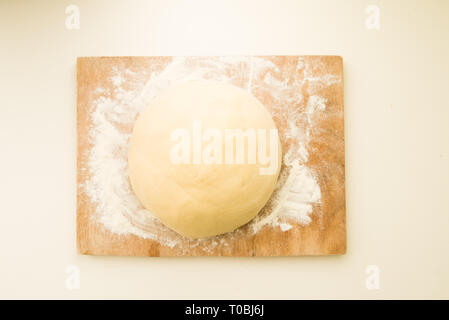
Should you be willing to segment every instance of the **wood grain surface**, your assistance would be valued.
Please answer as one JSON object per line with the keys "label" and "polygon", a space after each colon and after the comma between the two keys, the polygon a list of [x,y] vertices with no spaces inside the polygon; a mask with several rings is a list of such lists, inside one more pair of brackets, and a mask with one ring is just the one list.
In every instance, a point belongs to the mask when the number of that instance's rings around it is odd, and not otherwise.
{"label": "wood grain surface", "polygon": [[[113,234],[95,219],[96,206],[88,196],[83,186],[90,176],[87,163],[92,145],[89,132],[92,122],[91,115],[95,107],[94,101],[100,95],[95,89],[99,88],[112,89],[111,78],[115,70],[128,70],[141,75],[143,81],[149,79],[152,73],[159,72],[174,59],[170,57],[89,57],[77,58],[77,144],[77,247],[79,253],[95,255],[152,256],[286,256],[342,254],[346,253],[345,184],[344,122],[343,113],[343,63],[341,57],[333,56],[263,56],[279,68],[282,79],[277,79],[287,83],[290,76],[294,73],[301,77],[304,70],[296,69],[298,58],[315,67],[307,77],[319,77],[325,74],[332,74],[342,80],[315,90],[327,100],[325,110],[316,116],[308,149],[309,157],[307,165],[316,173],[321,191],[321,203],[313,205],[312,222],[305,226],[292,222],[288,222],[294,227],[285,232],[276,227],[267,226],[255,234],[247,230],[247,226],[240,227],[235,235],[227,240],[225,245],[219,244],[212,249],[204,250],[209,244],[207,240],[193,246],[186,240],[181,245],[170,247],[153,240],[145,239],[131,234],[123,235]],[[270,110],[271,103],[268,94],[255,91],[253,94]],[[310,95],[306,80],[302,92],[303,104],[293,107],[302,108],[306,106]],[[287,124],[279,118],[273,117],[280,131]],[[246,88],[242,77],[242,81],[233,84]],[[198,64],[204,58],[196,57]],[[284,148],[287,141],[281,141]]]}

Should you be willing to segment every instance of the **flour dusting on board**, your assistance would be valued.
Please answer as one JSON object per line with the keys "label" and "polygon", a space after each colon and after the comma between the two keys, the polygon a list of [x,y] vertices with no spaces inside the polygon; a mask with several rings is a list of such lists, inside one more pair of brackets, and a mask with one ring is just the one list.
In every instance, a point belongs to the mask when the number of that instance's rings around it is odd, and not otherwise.
{"label": "flour dusting on board", "polygon": [[[145,209],[134,194],[129,183],[127,158],[128,144],[133,123],[141,111],[162,91],[178,83],[191,80],[209,79],[231,83],[247,90],[257,97],[263,95],[267,107],[276,122],[284,124],[279,132],[283,148],[283,164],[276,189],[265,207],[258,216],[245,227],[250,233],[256,233],[268,226],[274,227],[286,232],[293,228],[293,223],[305,226],[312,221],[312,214],[321,201],[321,189],[313,170],[307,166],[309,158],[310,143],[314,126],[313,119],[325,110],[327,101],[317,93],[322,88],[340,81],[338,77],[329,74],[319,77],[312,77],[309,65],[299,58],[293,78],[283,78],[281,70],[271,60],[260,57],[217,57],[196,59],[179,57],[173,59],[167,64],[161,65],[161,71],[147,74],[145,70],[138,72],[114,68],[110,83],[113,91],[98,87],[94,92],[98,97],[91,107],[91,116],[92,124],[89,130],[89,138],[92,145],[87,166],[89,177],[84,185],[84,190],[96,207],[96,211],[93,217],[112,233],[124,235],[131,234],[144,238],[155,240],[164,245],[172,247],[188,243],[192,248],[208,241],[204,250],[210,250],[219,244],[226,245],[227,240],[242,233],[241,228],[231,233],[211,238],[192,240],[183,237],[166,227],[150,212]],[[243,84],[241,78],[246,79]]]}

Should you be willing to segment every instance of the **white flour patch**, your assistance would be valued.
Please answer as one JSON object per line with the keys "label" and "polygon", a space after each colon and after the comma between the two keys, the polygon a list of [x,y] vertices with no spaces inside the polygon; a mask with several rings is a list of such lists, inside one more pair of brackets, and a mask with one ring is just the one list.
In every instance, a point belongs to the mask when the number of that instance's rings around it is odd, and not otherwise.
{"label": "white flour patch", "polygon": [[[283,166],[276,189],[264,210],[249,224],[247,230],[255,233],[267,226],[279,227],[283,232],[292,229],[291,223],[306,225],[312,221],[313,206],[321,202],[321,191],[314,172],[307,165],[309,157],[308,145],[313,127],[313,117],[325,110],[327,102],[325,98],[315,94],[314,88],[319,88],[340,81],[338,77],[331,75],[315,78],[310,76],[309,66],[299,59],[296,69],[298,71],[293,79],[282,79],[281,72],[276,65],[267,59],[256,57],[233,57],[201,58],[201,63],[195,63],[195,58],[185,58],[179,57],[172,60],[161,72],[153,73],[145,83],[135,71],[114,69],[114,74],[110,80],[113,87],[113,92],[97,87],[94,92],[99,95],[91,110],[92,125],[89,129],[89,137],[92,144],[87,167],[90,175],[84,186],[84,190],[96,207],[96,211],[93,217],[112,233],[124,235],[133,234],[143,238],[152,239],[172,248],[186,241],[193,247],[208,242],[204,250],[209,250],[218,245],[227,245],[227,240],[239,233],[240,229],[228,234],[207,239],[191,240],[184,238],[163,225],[157,218],[142,206],[132,190],[129,182],[127,158],[130,131],[122,128],[131,128],[138,114],[162,91],[178,83],[190,80],[210,79],[238,84],[239,79],[246,78],[246,89],[256,96],[263,94],[269,98],[271,105],[267,106],[275,119],[287,124],[285,130],[279,130],[282,142],[289,142],[289,149],[284,151]],[[311,92],[307,102],[303,101],[302,88],[307,80]]]}

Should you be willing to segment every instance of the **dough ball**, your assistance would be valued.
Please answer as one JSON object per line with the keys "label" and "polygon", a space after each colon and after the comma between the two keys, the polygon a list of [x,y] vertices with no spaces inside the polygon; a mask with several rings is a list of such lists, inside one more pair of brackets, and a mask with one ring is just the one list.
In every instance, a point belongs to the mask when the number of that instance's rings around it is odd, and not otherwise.
{"label": "dough ball", "polygon": [[[244,90],[229,84],[210,81],[191,81],[176,86],[162,93],[144,110],[136,121],[130,141],[128,158],[130,179],[133,190],[145,208],[152,212],[168,227],[185,236],[192,238],[208,237],[230,232],[252,220],[264,206],[274,190],[280,170],[282,156],[276,127],[269,113],[257,99]],[[237,162],[237,137],[233,141],[233,148],[226,144],[226,134],[241,131],[248,134],[247,129],[266,132],[267,158],[271,154],[270,162],[262,162],[258,154],[256,163],[250,161],[249,151],[251,147],[249,138],[243,141],[245,160]],[[261,174],[261,168],[267,168],[275,162],[278,163],[270,173]],[[182,139],[180,133],[190,134]],[[261,141],[257,135],[257,149]],[[274,139],[269,133],[276,133]]]}

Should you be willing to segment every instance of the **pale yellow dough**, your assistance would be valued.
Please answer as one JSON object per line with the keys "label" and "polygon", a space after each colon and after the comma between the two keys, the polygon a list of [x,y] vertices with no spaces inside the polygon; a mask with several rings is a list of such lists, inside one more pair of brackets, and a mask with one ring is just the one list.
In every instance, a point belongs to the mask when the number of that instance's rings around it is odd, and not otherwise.
{"label": "pale yellow dough", "polygon": [[264,206],[274,190],[278,176],[282,157],[279,143],[279,167],[274,175],[261,175],[259,171],[260,164],[173,164],[170,157],[170,151],[174,143],[170,138],[171,133],[178,128],[192,129],[193,122],[200,120],[204,129],[208,128],[227,129],[239,128],[272,129],[276,128],[270,114],[258,100],[246,91],[230,84],[208,81],[192,81],[174,87],[159,95],[142,113],[136,122],[131,136],[128,156],[130,180],[135,193],[145,207],[159,218],[166,226],[187,237],[194,238],[208,237],[230,232],[252,220]]}

